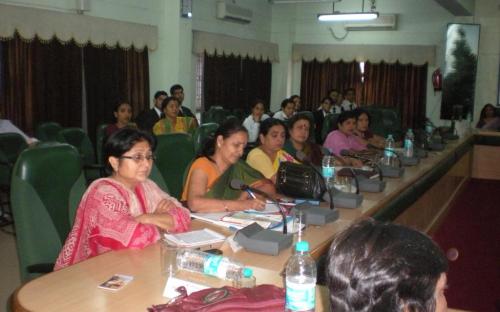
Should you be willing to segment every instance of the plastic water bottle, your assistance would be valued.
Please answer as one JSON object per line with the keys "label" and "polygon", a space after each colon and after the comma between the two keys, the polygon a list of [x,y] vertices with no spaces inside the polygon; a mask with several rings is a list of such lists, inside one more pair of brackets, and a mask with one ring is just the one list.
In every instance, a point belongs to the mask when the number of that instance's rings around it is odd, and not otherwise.
{"label": "plastic water bottle", "polygon": [[404,144],[404,156],[409,158],[413,157],[414,153],[414,135],[412,130],[410,127],[407,132],[405,137]]}
{"label": "plastic water bottle", "polygon": [[252,288],[256,286],[256,280],[254,275],[253,277],[253,271],[251,268],[245,267],[243,271],[242,277],[234,282],[233,285],[238,288]]}
{"label": "plastic water bottle", "polygon": [[389,134],[386,140],[384,151],[383,164],[385,165],[392,166],[394,162],[395,154],[394,148],[395,144],[394,137],[390,134]]}
{"label": "plastic water bottle", "polygon": [[315,261],[309,256],[309,244],[305,241],[301,241],[296,244],[296,252],[289,260],[286,267],[286,305],[285,309],[287,312],[296,311],[315,311],[316,276],[317,272]]}
{"label": "plastic water bottle", "polygon": [[189,271],[201,273],[217,277],[221,279],[236,281],[242,278],[243,266],[240,262],[238,262],[223,256],[206,253],[202,251],[190,249],[182,249],[177,252],[176,264],[178,269],[183,269]]}
{"label": "plastic water bottle", "polygon": [[334,156],[330,155],[325,155],[322,160],[322,174],[325,181],[325,183],[328,189],[334,188],[333,187],[335,179],[335,168],[334,163],[335,165],[335,160]]}

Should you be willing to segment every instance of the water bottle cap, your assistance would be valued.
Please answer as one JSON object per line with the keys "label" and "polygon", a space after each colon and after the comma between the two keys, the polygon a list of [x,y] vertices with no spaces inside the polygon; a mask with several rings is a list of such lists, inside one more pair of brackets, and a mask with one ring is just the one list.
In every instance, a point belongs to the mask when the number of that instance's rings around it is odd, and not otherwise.
{"label": "water bottle cap", "polygon": [[309,250],[309,243],[306,241],[301,241],[296,244],[296,251],[303,252],[308,252]]}
{"label": "water bottle cap", "polygon": [[252,277],[253,273],[253,270],[250,268],[245,267],[243,270],[243,276],[247,278]]}

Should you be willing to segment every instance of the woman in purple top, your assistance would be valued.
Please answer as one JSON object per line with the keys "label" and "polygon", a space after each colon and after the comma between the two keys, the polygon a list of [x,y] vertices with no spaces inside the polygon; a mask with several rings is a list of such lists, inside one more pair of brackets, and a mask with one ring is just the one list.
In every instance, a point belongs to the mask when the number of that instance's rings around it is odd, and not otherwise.
{"label": "woman in purple top", "polygon": [[[344,150],[351,152],[361,151],[367,149],[366,144],[364,144],[353,134],[356,126],[356,114],[352,111],[343,111],[340,115],[337,122],[338,130],[335,130],[329,133],[323,145],[323,146],[327,148],[334,154],[341,157],[341,152]],[[357,167],[362,167],[362,162],[354,158],[344,157],[344,160],[347,165],[351,165]]]}

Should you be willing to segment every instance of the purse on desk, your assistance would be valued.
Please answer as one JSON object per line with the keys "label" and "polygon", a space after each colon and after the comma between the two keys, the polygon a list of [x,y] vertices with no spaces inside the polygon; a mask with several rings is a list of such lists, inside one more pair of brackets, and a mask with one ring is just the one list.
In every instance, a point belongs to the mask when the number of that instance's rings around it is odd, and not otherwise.
{"label": "purse on desk", "polygon": [[278,191],[284,195],[297,198],[316,199],[320,199],[326,190],[322,180],[323,178],[313,167],[290,162],[281,162],[277,172],[276,185]]}
{"label": "purse on desk", "polygon": [[233,312],[244,311],[284,311],[285,307],[285,289],[272,285],[260,285],[252,288],[236,288],[227,286],[220,288],[209,288],[194,292],[188,295],[186,289],[182,286],[176,290],[182,295],[175,298],[170,302],[166,304],[154,305],[147,310],[150,312],[177,312],[184,311],[188,312],[193,311],[216,312],[229,311]]}

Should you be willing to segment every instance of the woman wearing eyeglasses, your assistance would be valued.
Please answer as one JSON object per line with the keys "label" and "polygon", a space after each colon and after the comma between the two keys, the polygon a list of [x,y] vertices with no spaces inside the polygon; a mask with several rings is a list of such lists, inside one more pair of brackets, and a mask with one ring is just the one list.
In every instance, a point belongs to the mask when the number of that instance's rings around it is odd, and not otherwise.
{"label": "woman wearing eyeglasses", "polygon": [[153,163],[153,152],[155,145],[154,139],[147,133],[134,129],[126,128],[118,131],[111,135],[104,147],[104,155],[107,160],[106,169],[111,176],[96,180],[90,185],[79,204],[73,228],[69,234],[53,269],[57,270],[111,250],[117,250],[127,248],[143,248],[157,241],[160,237],[160,231],[175,232],[186,231],[190,225],[190,213],[177,200],[161,190],[155,183],[148,179]]}

